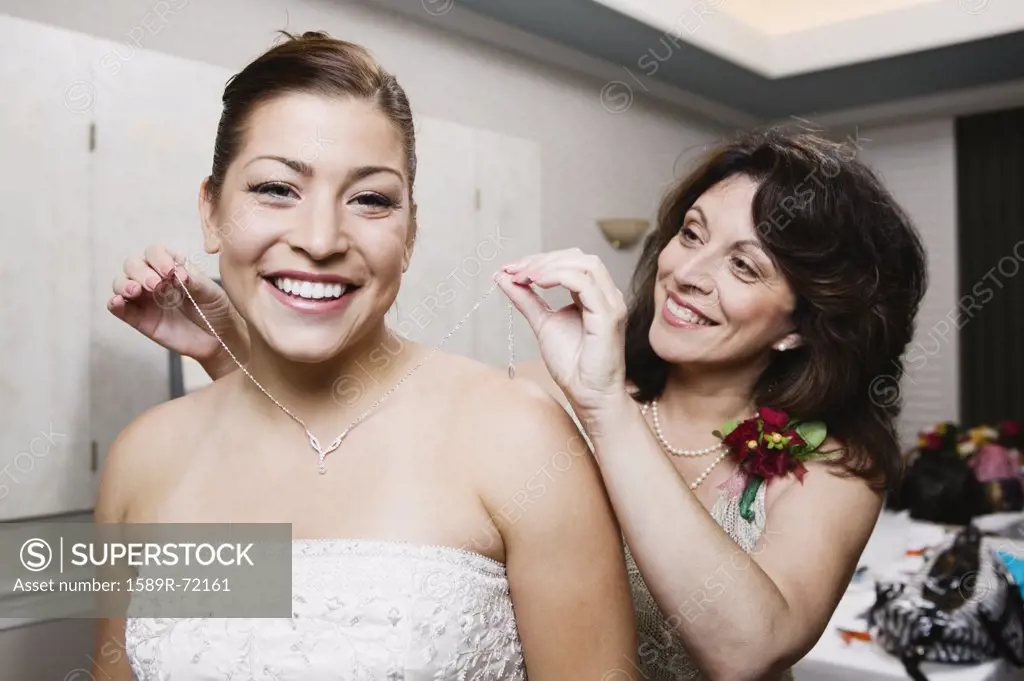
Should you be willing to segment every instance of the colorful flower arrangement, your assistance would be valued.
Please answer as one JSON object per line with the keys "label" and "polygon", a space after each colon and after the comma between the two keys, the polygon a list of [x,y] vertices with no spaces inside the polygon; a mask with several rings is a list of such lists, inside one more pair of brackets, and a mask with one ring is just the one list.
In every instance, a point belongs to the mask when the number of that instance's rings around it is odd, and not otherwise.
{"label": "colorful flower arrangement", "polygon": [[762,406],[754,417],[743,421],[728,421],[720,431],[713,431],[730,450],[729,456],[747,476],[747,483],[740,501],[739,509],[741,517],[750,522],[754,519],[753,502],[761,485],[775,478],[788,476],[792,472],[802,484],[806,469],[804,462],[825,455],[818,450],[828,434],[823,422],[803,422],[792,419],[783,411]]}
{"label": "colorful flower arrangement", "polygon": [[952,422],[941,423],[919,434],[917,456],[947,457],[960,460],[969,467],[977,481],[982,484],[987,501],[986,512],[1019,510],[1024,504],[1024,469],[1021,458],[1021,425],[1019,421],[1006,420],[993,425],[984,424],[969,428],[963,428]]}
{"label": "colorful flower arrangement", "polygon": [[970,428],[964,428],[953,422],[942,422],[920,433],[918,439],[918,451],[923,452],[954,452],[964,459],[969,459],[989,445],[996,445],[1012,450],[1020,450],[1022,446],[1022,424],[1015,420],[1005,420],[994,425],[983,424]]}

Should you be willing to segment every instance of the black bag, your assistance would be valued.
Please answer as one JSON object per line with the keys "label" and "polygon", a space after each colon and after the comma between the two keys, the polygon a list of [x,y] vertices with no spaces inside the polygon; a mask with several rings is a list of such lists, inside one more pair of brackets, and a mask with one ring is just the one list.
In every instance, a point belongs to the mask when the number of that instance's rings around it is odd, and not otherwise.
{"label": "black bag", "polygon": [[989,506],[984,485],[978,481],[971,466],[954,451],[943,450],[935,451],[924,450],[920,452],[895,490],[890,491],[885,505],[892,510],[908,510],[911,518],[940,524],[967,525],[974,517],[986,513]]}
{"label": "black bag", "polygon": [[899,658],[913,681],[928,681],[919,668],[922,661],[955,664],[973,664],[998,658],[1006,659],[1018,667],[1024,665],[1024,605],[1020,589],[991,545],[976,527],[970,526],[931,554],[921,572],[908,583],[881,582],[876,585],[876,601],[868,613],[869,630],[873,640],[889,653]]}

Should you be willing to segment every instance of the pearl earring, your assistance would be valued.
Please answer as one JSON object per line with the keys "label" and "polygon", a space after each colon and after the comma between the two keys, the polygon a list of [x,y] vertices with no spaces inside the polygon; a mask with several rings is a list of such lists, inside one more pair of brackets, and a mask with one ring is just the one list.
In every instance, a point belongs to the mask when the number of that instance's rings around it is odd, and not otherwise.
{"label": "pearl earring", "polygon": [[786,350],[788,346],[787,345],[784,341],[779,343],[775,346],[775,349],[781,352]]}

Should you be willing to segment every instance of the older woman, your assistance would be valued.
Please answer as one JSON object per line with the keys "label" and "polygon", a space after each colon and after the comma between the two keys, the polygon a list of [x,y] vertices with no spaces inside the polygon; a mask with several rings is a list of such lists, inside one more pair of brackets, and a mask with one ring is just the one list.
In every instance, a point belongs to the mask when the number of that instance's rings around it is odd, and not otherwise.
{"label": "older woman", "polygon": [[[635,273],[629,307],[599,259],[575,250],[534,255],[507,266],[501,285],[535,330],[546,369],[589,438],[623,531],[639,623],[639,661],[647,679],[760,679],[780,677],[816,643],[843,593],[881,509],[883,490],[898,470],[900,458],[894,422],[900,406],[889,394],[876,394],[880,378],[901,374],[901,356],[911,338],[926,279],[925,256],[918,236],[906,216],[872,172],[841,146],[810,135],[750,133],[713,150],[663,201],[657,229],[648,238]],[[570,290],[575,304],[555,311],[531,287]],[[713,432],[746,420],[720,439]]]}

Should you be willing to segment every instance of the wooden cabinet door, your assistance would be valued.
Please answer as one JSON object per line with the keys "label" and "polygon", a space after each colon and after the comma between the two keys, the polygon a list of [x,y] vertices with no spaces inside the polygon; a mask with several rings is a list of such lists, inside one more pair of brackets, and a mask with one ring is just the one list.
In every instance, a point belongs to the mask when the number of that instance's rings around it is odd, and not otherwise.
{"label": "wooden cabinet door", "polygon": [[91,296],[90,237],[91,199],[89,191],[90,133],[96,95],[89,72],[80,68],[92,46],[84,36],[0,15],[0,80],[4,94],[3,114],[0,118],[0,220],[4,240],[0,252],[0,521],[91,508],[89,340],[95,302]]}
{"label": "wooden cabinet door", "polygon": [[121,271],[125,257],[141,254],[150,244],[163,244],[177,249],[212,276],[218,276],[218,260],[202,251],[202,233],[197,201],[201,181],[210,172],[223,88],[231,73],[226,69],[145,50],[126,51],[126,46],[101,41],[104,57],[95,69],[98,79],[96,111],[97,129],[94,157],[93,202],[92,305],[99,310],[93,330],[91,353],[93,373],[93,424],[100,451],[104,455],[117,435],[142,412],[170,398],[169,352],[141,335],[104,310],[111,293],[111,281]]}

